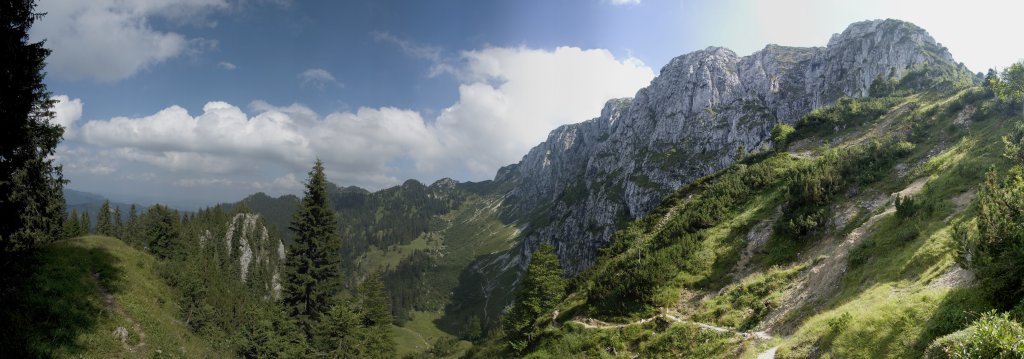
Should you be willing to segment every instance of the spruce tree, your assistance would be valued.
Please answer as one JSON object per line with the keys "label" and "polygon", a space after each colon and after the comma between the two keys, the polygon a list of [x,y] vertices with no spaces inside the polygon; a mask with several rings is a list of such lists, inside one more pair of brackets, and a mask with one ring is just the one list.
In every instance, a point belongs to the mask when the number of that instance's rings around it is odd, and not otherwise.
{"label": "spruce tree", "polygon": [[99,210],[97,216],[96,233],[100,235],[111,235],[111,229],[110,210],[109,201],[104,201]]}
{"label": "spruce tree", "polygon": [[322,161],[318,159],[310,173],[303,198],[289,228],[295,235],[286,259],[285,280],[283,291],[283,302],[290,316],[295,317],[309,337],[312,333],[313,325],[322,315],[330,309],[331,300],[339,291],[341,284],[340,250],[341,242],[338,232],[337,218],[329,205],[326,183]]}
{"label": "spruce tree", "polygon": [[178,251],[180,232],[180,225],[178,213],[165,206],[157,204],[149,208],[145,216],[145,231],[149,249],[156,256],[164,259],[174,257]]}
{"label": "spruce tree", "polygon": [[87,235],[92,233],[92,224],[90,216],[88,211],[83,211],[81,215],[81,220],[80,220],[82,232],[81,235]]}
{"label": "spruce tree", "polygon": [[360,303],[360,314],[362,314],[363,336],[362,342],[365,347],[365,358],[390,358],[395,356],[395,343],[390,326],[392,319],[390,301],[385,290],[384,285],[379,273],[373,273],[358,288]]}
{"label": "spruce tree", "polygon": [[534,252],[525,276],[516,294],[514,304],[503,324],[508,334],[512,348],[517,351],[522,351],[533,338],[536,331],[534,323],[538,317],[551,311],[563,300],[566,294],[566,283],[562,275],[560,262],[554,247],[549,244],[544,244]]}
{"label": "spruce tree", "polygon": [[111,234],[109,235],[119,238],[123,239],[123,226],[121,213],[120,208],[115,206],[112,217]]}
{"label": "spruce tree", "polygon": [[77,211],[73,209],[67,216],[63,225],[63,229],[62,238],[67,239],[73,238],[79,235],[79,225],[78,223],[79,219]]}
{"label": "spruce tree", "polygon": [[137,245],[138,243],[138,237],[139,223],[136,205],[132,204],[130,207],[124,231],[125,233],[123,234],[125,242],[130,244]]}
{"label": "spruce tree", "polygon": [[39,244],[54,240],[61,236],[65,214],[63,192],[64,181],[60,167],[55,164],[52,156],[63,135],[63,129],[60,125],[51,123],[53,101],[43,81],[45,60],[51,51],[43,47],[43,42],[29,43],[28,30],[40,15],[33,12],[35,5],[33,0],[13,0],[0,2],[0,85],[0,254],[16,252],[33,248]]}

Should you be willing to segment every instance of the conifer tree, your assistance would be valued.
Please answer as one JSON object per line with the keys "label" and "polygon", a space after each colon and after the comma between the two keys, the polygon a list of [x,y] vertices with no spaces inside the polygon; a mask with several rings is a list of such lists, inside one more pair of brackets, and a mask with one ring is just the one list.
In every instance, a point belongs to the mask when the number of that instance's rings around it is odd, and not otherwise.
{"label": "conifer tree", "polygon": [[373,273],[358,288],[360,303],[360,314],[362,314],[363,337],[361,341],[366,348],[365,357],[372,358],[390,358],[395,356],[395,343],[390,327],[392,320],[390,305],[390,300],[387,296],[382,279],[379,273]]}
{"label": "conifer tree", "polygon": [[145,231],[149,249],[156,256],[163,259],[174,257],[178,250],[180,231],[180,224],[177,212],[165,206],[157,204],[149,208],[145,216]]}
{"label": "conifer tree", "polygon": [[62,238],[67,239],[73,238],[79,235],[79,217],[76,209],[72,209],[72,211],[68,213],[63,226],[63,231]]}
{"label": "conifer tree", "polygon": [[124,234],[124,239],[127,243],[136,245],[138,244],[138,240],[139,222],[136,205],[132,204],[130,207],[125,227]]}
{"label": "conifer tree", "polygon": [[112,217],[111,234],[112,236],[123,239],[123,225],[121,215],[120,207],[115,206]]}
{"label": "conifer tree", "polygon": [[88,211],[83,211],[81,215],[82,216],[80,222],[82,231],[81,235],[87,235],[92,233],[92,224],[90,216]]}
{"label": "conifer tree", "polygon": [[318,159],[310,172],[303,199],[289,227],[294,234],[294,240],[287,255],[283,293],[283,303],[288,310],[288,314],[299,321],[300,325],[309,337],[312,333],[313,325],[330,307],[333,298],[339,291],[341,284],[340,250],[341,242],[338,232],[337,218],[329,205],[326,183],[322,161]]}
{"label": "conifer tree", "polygon": [[55,164],[52,156],[63,135],[63,127],[50,122],[54,115],[51,110],[53,102],[43,81],[45,60],[51,51],[43,47],[43,42],[29,43],[28,31],[40,14],[33,13],[35,5],[33,0],[0,1],[0,89],[0,254],[32,249],[39,244],[57,239],[61,236],[65,215],[63,192],[64,181],[60,167]]}
{"label": "conifer tree", "polygon": [[549,244],[544,244],[535,251],[528,266],[526,274],[515,296],[515,303],[510,311],[503,324],[508,334],[512,348],[517,351],[523,350],[535,334],[534,322],[540,316],[553,310],[565,296],[566,286],[559,259],[555,252],[555,248]]}
{"label": "conifer tree", "polygon": [[105,200],[101,206],[98,212],[97,216],[96,233],[100,235],[112,235],[111,229],[110,210],[109,201]]}
{"label": "conifer tree", "polygon": [[347,301],[338,300],[322,317],[320,321],[316,324],[313,344],[316,351],[324,357],[339,358],[361,358],[369,356],[364,341],[365,333],[362,327],[360,315],[350,305]]}

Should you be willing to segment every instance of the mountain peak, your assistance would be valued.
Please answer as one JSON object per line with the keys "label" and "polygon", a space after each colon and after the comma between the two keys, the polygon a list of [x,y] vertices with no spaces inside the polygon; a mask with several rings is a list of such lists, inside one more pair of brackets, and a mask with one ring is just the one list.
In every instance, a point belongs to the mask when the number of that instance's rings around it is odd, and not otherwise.
{"label": "mountain peak", "polygon": [[910,22],[894,19],[878,19],[856,22],[851,24],[841,33],[832,35],[827,47],[840,47],[850,43],[860,45],[864,51],[891,51],[902,47],[906,49],[908,45],[927,52],[939,61],[953,63],[953,58],[946,48],[940,44],[924,29]]}

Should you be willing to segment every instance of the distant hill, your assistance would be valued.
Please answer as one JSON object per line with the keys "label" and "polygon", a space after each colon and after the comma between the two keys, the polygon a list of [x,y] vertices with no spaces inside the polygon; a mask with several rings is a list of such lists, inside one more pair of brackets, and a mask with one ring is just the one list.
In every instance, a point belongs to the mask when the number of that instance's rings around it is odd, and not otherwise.
{"label": "distant hill", "polygon": [[[79,213],[88,212],[94,226],[98,213],[104,201],[109,200],[105,197],[98,194],[65,188],[64,193],[66,208],[65,210],[70,213],[73,209]],[[131,204],[116,202],[110,202],[111,210],[115,208],[120,208],[122,214],[122,218],[126,219],[130,210]],[[138,205],[136,205],[138,213],[144,212],[146,207]]]}

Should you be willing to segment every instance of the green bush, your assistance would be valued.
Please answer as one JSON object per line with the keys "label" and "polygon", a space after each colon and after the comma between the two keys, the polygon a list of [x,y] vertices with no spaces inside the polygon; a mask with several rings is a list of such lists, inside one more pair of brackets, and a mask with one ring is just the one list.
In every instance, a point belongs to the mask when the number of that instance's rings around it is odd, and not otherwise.
{"label": "green bush", "polygon": [[925,353],[926,358],[948,358],[952,359],[969,358],[1024,358],[1024,327],[1019,323],[1010,319],[1007,314],[997,314],[991,312],[984,315],[967,328],[937,339],[928,347]]}
{"label": "green bush", "polygon": [[833,197],[851,185],[863,185],[873,183],[888,174],[895,160],[905,156],[913,150],[914,145],[908,142],[892,139],[885,141],[873,141],[867,144],[850,148],[829,150],[812,163],[791,172],[787,179],[787,209],[780,219],[776,228],[780,233],[796,237],[807,235],[821,227],[827,220],[828,211],[825,206],[832,201]]}
{"label": "green bush", "polygon": [[777,123],[771,131],[771,139],[774,145],[775,152],[781,152],[785,151],[790,139],[791,135],[795,132],[795,128],[785,123]]}

